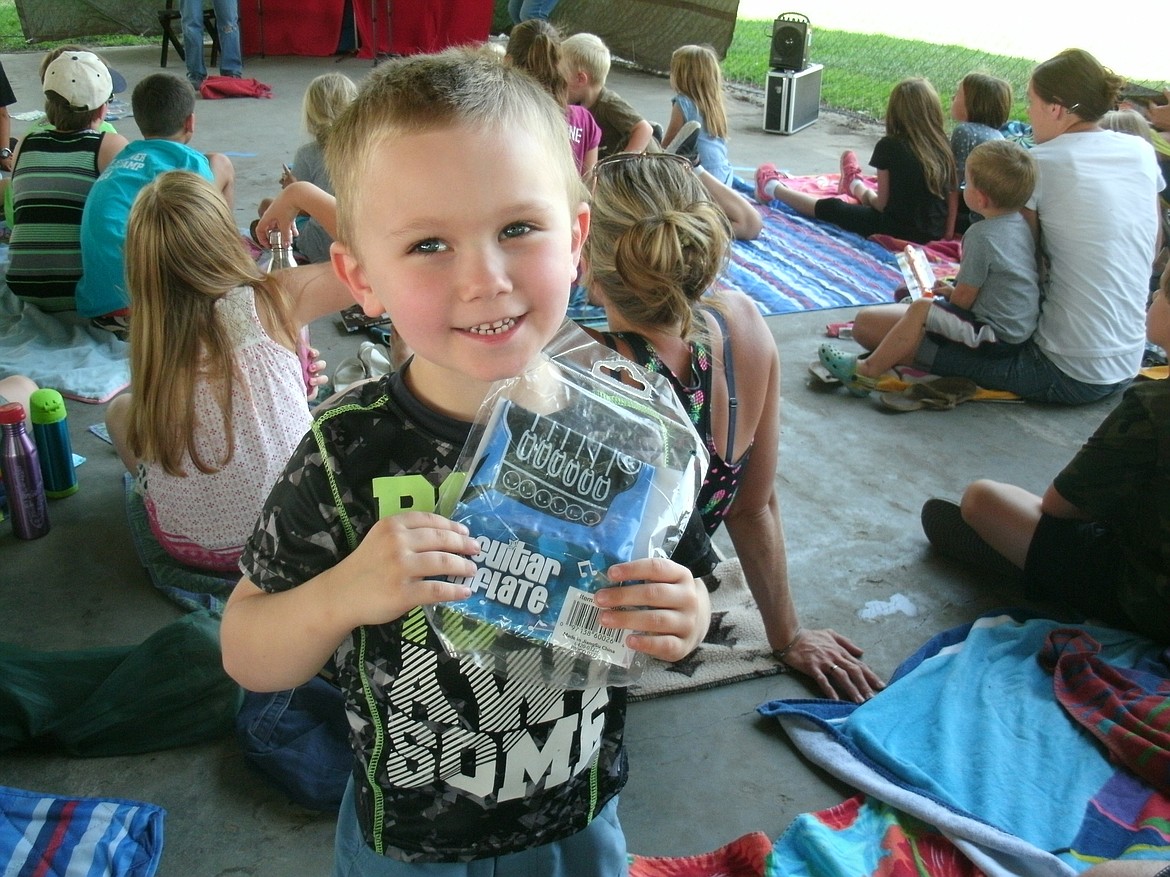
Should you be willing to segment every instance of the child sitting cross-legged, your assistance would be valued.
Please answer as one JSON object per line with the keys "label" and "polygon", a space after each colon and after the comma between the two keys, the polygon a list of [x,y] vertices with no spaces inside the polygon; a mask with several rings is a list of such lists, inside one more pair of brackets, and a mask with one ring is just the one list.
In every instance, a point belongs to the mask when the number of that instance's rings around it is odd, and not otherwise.
{"label": "child sitting cross-legged", "polygon": [[1040,305],[1035,241],[1021,210],[1035,187],[1036,165],[1027,151],[1012,141],[1000,140],[979,144],[967,157],[964,196],[971,209],[986,218],[970,227],[963,240],[963,258],[954,285],[937,284],[931,297],[922,297],[908,305],[882,306],[882,316],[889,326],[877,347],[864,359],[826,342],[818,351],[820,362],[856,395],[865,396],[873,389],[877,378],[895,365],[916,363],[929,368],[938,346],[932,335],[968,346],[989,357],[1008,355],[1030,338],[1037,325]]}

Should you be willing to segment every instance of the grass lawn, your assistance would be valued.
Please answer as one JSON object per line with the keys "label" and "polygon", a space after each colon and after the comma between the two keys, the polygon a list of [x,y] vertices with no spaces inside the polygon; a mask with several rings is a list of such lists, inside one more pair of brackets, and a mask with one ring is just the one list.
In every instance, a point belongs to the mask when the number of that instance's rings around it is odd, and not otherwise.
{"label": "grass lawn", "polygon": [[[813,59],[825,66],[821,99],[826,106],[878,119],[884,115],[886,101],[893,84],[907,76],[923,76],[930,79],[948,104],[956,83],[970,70],[995,74],[1011,82],[1017,99],[1013,118],[1024,118],[1023,102],[1028,76],[1035,61],[956,46],[887,36],[817,28],[814,32]],[[773,21],[739,18],[723,68],[728,81],[762,88],[767,76]],[[23,36],[14,0],[0,0],[0,52],[44,51],[73,41],[29,42]],[[83,43],[95,47],[154,43],[158,36],[117,35],[81,37]]]}

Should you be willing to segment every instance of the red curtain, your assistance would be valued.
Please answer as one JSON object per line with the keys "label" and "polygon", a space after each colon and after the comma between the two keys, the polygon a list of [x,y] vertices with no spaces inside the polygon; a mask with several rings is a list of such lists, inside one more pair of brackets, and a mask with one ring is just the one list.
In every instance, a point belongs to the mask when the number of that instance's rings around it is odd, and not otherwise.
{"label": "red curtain", "polygon": [[[436,51],[448,46],[485,41],[489,35],[494,4],[491,0],[372,0],[352,0],[359,37],[359,57],[371,58],[375,32],[378,53],[411,54]],[[238,0],[244,54],[329,56],[335,53],[340,37],[345,0]]]}

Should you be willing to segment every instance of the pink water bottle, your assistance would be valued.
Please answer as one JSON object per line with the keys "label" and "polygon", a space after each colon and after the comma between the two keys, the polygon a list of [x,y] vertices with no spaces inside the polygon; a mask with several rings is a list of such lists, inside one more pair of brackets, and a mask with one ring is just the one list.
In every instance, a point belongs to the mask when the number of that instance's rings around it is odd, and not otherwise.
{"label": "pink water bottle", "polygon": [[3,478],[13,525],[14,535],[22,539],[36,539],[48,533],[50,527],[45,493],[37,450],[34,442],[25,429],[25,411],[20,403],[11,402],[0,406],[0,474]]}

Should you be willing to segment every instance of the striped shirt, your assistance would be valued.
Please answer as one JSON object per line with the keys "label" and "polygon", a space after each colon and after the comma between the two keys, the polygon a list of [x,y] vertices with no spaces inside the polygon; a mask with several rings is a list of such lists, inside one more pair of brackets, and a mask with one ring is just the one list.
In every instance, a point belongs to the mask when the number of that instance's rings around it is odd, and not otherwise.
{"label": "striped shirt", "polygon": [[89,130],[69,133],[48,130],[28,134],[22,144],[10,184],[13,190],[14,222],[9,247],[10,261],[6,279],[10,288],[21,299],[48,311],[75,310],[75,287],[82,273],[80,227],[85,201],[98,174],[98,155],[104,134]]}

